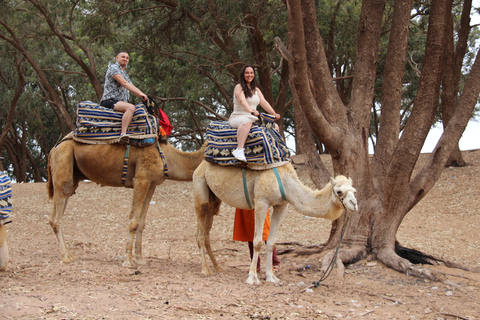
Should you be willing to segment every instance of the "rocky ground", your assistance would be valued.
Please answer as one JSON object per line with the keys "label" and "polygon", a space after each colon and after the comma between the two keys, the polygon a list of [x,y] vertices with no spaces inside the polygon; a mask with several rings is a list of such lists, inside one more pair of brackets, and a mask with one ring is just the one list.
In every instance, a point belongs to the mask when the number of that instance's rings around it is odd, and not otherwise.
{"label": "rocky ground", "polygon": [[[438,265],[429,268],[446,273],[450,285],[417,279],[394,271],[377,262],[364,260],[349,266],[343,279],[334,272],[319,288],[311,287],[311,283],[319,279],[320,254],[298,256],[295,251],[280,255],[281,267],[279,284],[266,283],[263,269],[261,275],[259,287],[245,284],[249,262],[246,243],[232,241],[233,208],[223,205],[212,229],[212,246],[226,272],[208,277],[201,274],[200,258],[195,240],[196,217],[193,208],[192,183],[168,181],[157,188],[148,216],[143,242],[144,254],[149,264],[134,270],[122,267],[131,195],[130,189],[102,187],[90,182],[83,182],[69,203],[64,221],[65,237],[70,250],[79,257],[73,264],[61,263],[57,241],[48,223],[52,203],[47,197],[45,183],[13,184],[14,223],[7,225],[11,260],[7,271],[0,273],[0,319],[330,319],[337,318],[360,319],[480,319],[480,274]],[[432,191],[407,215],[398,232],[398,239],[402,245],[473,268],[480,269],[480,196],[480,150],[463,152],[468,166],[461,168],[446,168]],[[330,228],[329,221],[304,217],[291,209],[281,227],[277,238],[279,252],[321,244],[327,239]]]}

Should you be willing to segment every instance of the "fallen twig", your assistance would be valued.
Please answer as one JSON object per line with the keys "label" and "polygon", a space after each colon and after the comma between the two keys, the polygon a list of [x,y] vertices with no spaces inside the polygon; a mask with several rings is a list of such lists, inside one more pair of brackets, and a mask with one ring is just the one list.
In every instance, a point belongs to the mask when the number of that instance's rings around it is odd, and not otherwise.
{"label": "fallen twig", "polygon": [[440,315],[452,317],[464,320],[470,320],[469,318],[463,317],[461,316],[448,313],[437,313]]}
{"label": "fallen twig", "polygon": [[367,311],[359,315],[361,316],[365,316],[366,315],[374,312],[374,310],[367,310]]}
{"label": "fallen twig", "polygon": [[404,303],[402,300],[393,298],[382,294],[376,296],[396,303],[401,304],[403,305]]}

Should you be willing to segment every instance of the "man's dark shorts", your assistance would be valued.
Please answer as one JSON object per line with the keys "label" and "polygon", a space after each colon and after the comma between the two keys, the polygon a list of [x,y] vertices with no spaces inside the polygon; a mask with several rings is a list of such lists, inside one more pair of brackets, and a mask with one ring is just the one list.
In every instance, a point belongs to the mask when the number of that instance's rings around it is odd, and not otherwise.
{"label": "man's dark shorts", "polygon": [[114,105],[118,102],[119,102],[119,100],[109,99],[108,100],[104,100],[100,102],[100,105],[104,107],[114,109]]}

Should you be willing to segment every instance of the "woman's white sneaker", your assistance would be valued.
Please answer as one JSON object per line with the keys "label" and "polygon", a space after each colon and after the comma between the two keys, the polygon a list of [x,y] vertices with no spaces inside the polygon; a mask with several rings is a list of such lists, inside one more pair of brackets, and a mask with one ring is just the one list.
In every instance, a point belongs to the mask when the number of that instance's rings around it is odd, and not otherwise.
{"label": "woman's white sneaker", "polygon": [[244,148],[238,149],[238,148],[233,151],[232,152],[233,156],[237,159],[244,162],[247,162],[244,152]]}

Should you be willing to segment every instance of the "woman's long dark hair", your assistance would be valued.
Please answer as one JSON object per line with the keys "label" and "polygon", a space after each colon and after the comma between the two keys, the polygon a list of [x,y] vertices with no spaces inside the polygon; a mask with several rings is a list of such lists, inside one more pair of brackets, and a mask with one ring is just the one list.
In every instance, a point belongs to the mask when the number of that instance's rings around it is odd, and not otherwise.
{"label": "woman's long dark hair", "polygon": [[251,83],[251,86],[252,90],[248,87],[244,77],[244,75],[246,68],[250,67],[251,68],[255,71],[255,70],[251,65],[247,64],[243,66],[240,73],[239,82],[244,92],[245,97],[247,98],[252,97],[255,92],[256,85],[255,78],[255,76],[253,79]]}

